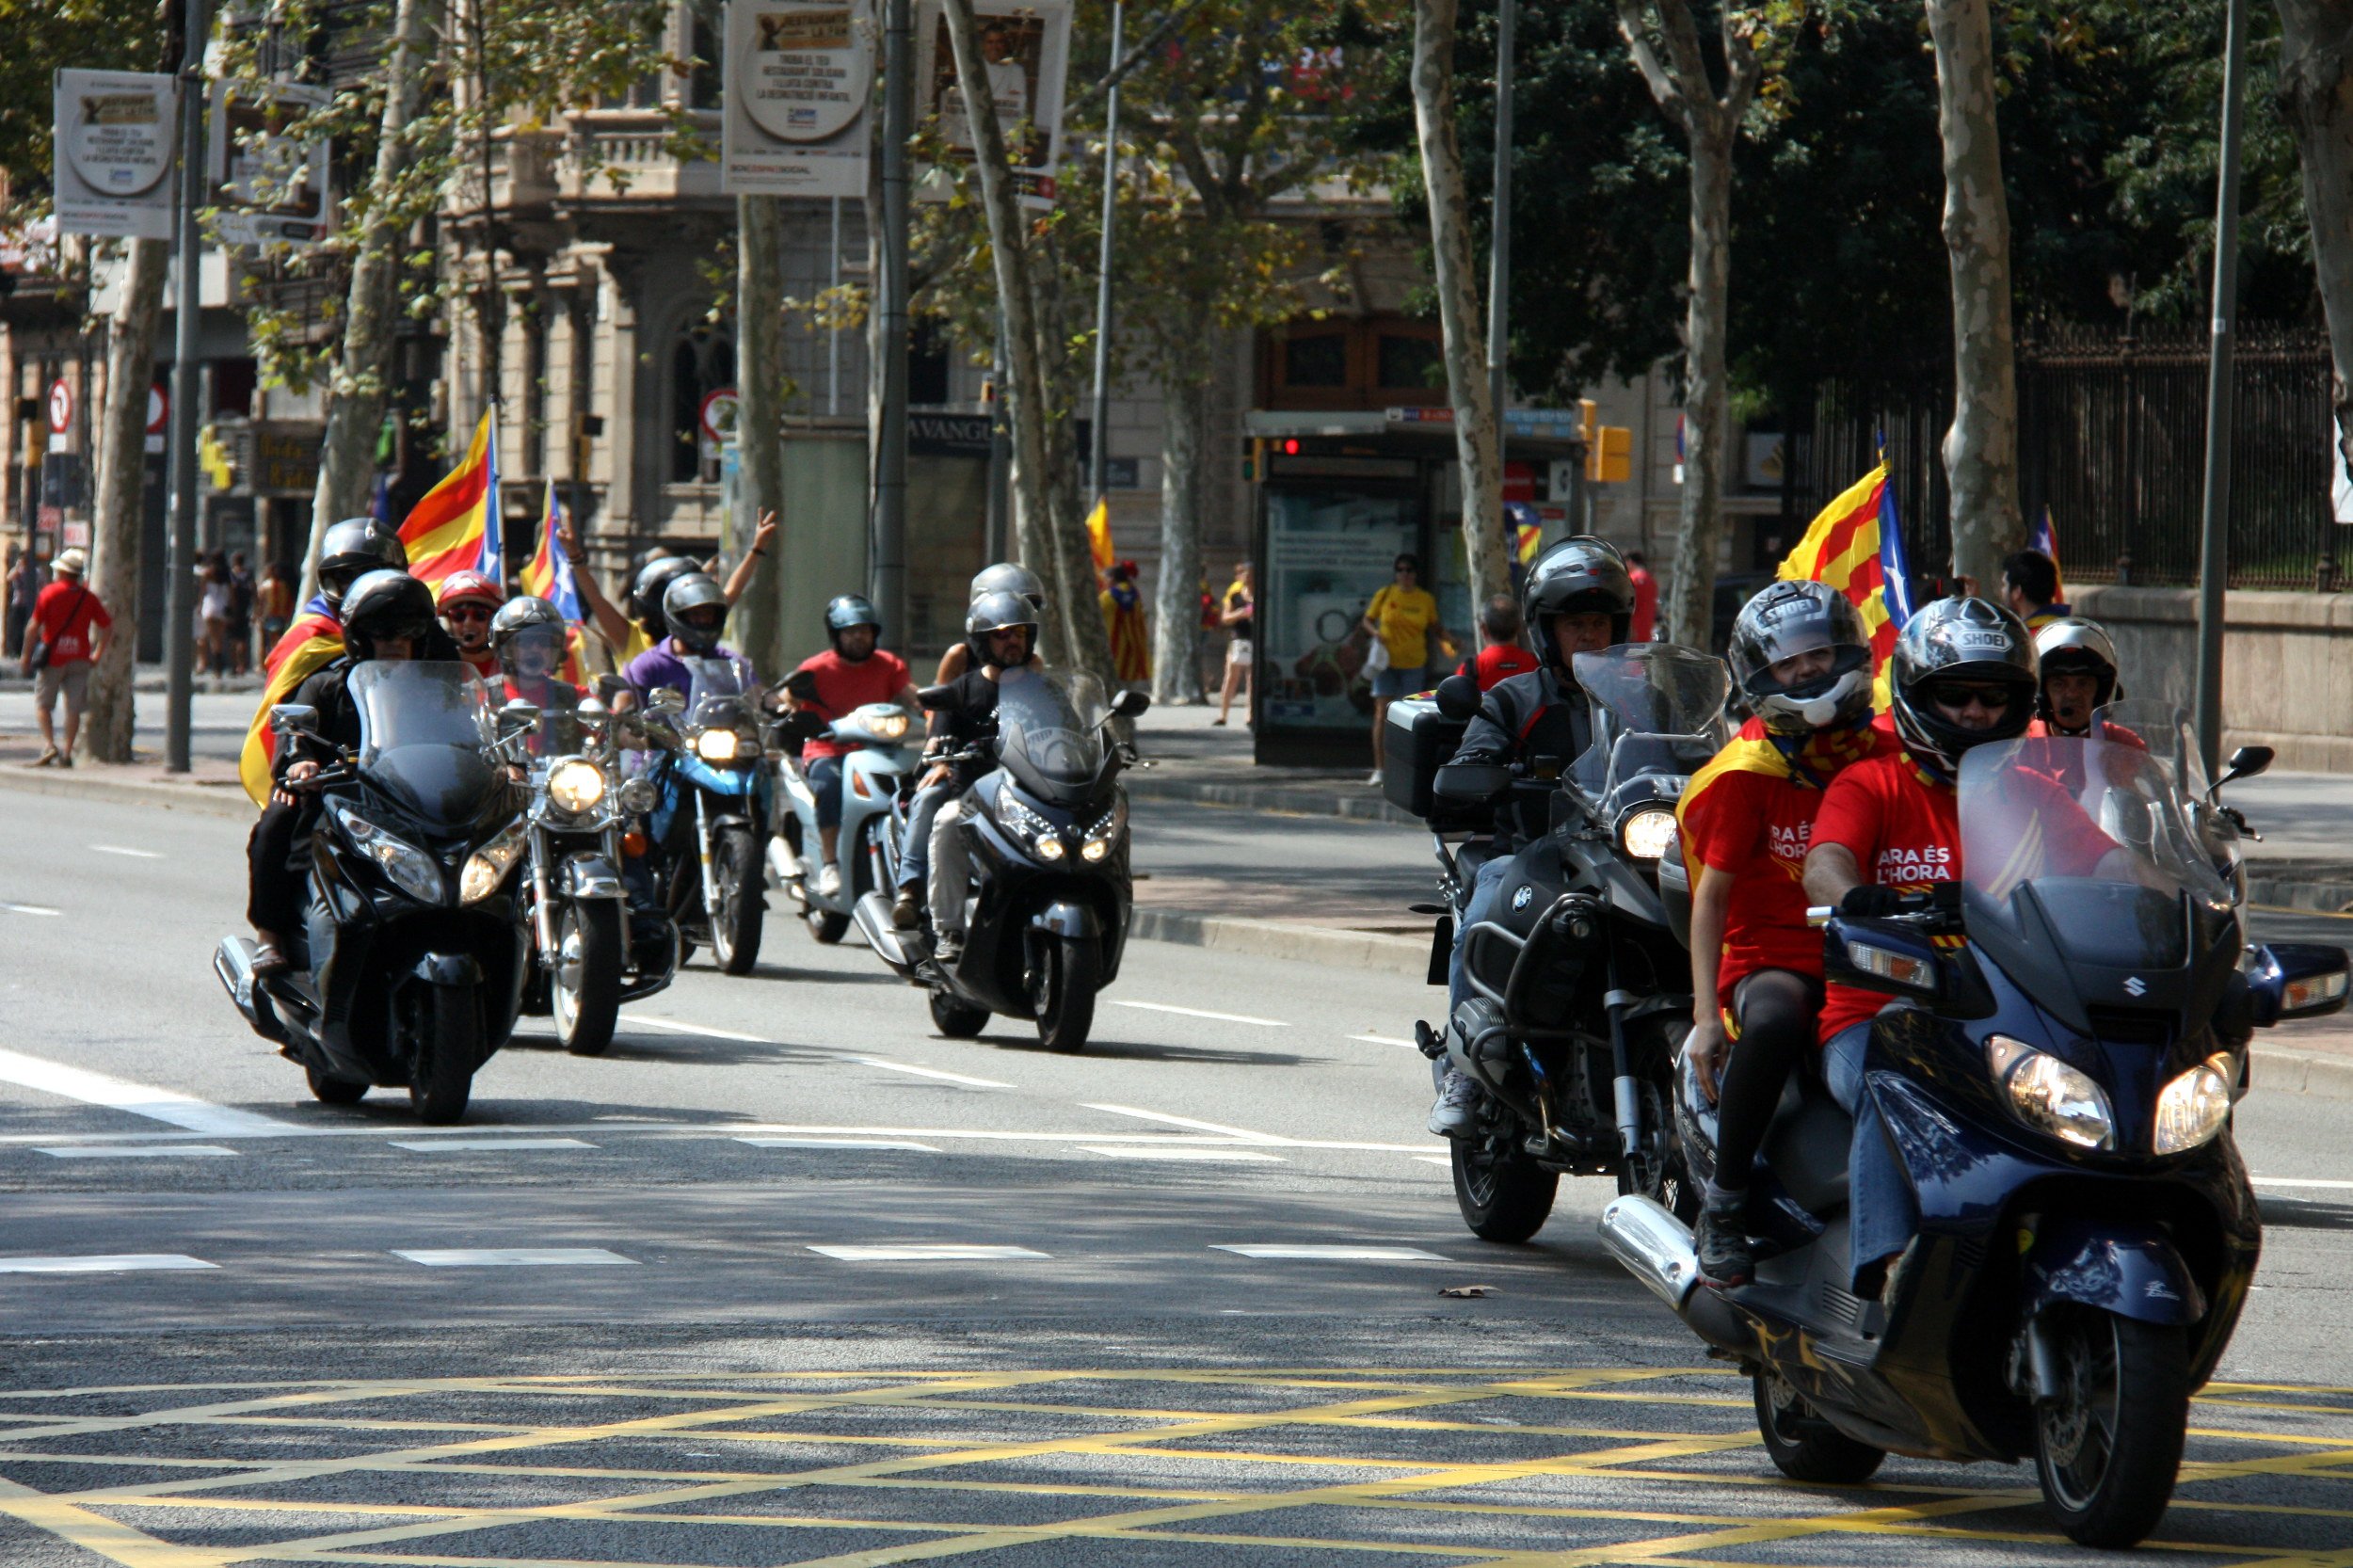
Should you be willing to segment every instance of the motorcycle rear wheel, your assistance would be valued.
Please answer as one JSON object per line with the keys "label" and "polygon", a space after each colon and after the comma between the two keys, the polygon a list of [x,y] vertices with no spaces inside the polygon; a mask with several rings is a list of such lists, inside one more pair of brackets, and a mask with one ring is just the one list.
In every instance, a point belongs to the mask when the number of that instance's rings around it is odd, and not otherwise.
{"label": "motorcycle rear wheel", "polygon": [[1040,1041],[1049,1049],[1074,1054],[1083,1049],[1091,1028],[1100,979],[1101,956],[1096,944],[1088,940],[1058,936],[1044,946],[1040,953],[1040,971],[1033,990],[1032,1002]]}
{"label": "motorcycle rear wheel", "polygon": [[472,1077],[480,1059],[483,1031],[477,995],[472,985],[434,985],[417,1014],[426,1030],[415,1047],[409,1089],[412,1107],[421,1120],[430,1125],[445,1125],[461,1120],[469,1105]]}
{"label": "motorcycle rear wheel", "polygon": [[1887,1457],[1885,1451],[1847,1436],[1822,1418],[1785,1378],[1761,1368],[1753,1375],[1754,1403],[1760,1433],[1769,1457],[1781,1471],[1794,1480],[1816,1484],[1860,1482],[1875,1473]]}
{"label": "motorcycle rear wheel", "polygon": [[731,829],[715,835],[712,849],[712,873],[718,891],[718,907],[712,920],[711,939],[713,961],[726,973],[738,976],[750,973],[756,965],[764,923],[764,870],[758,848],[749,831]]}
{"label": "motorcycle rear wheel", "polygon": [[2177,1476],[2185,1441],[2189,1392],[2187,1338],[2179,1327],[2151,1324],[2089,1308],[2067,1308],[2053,1316],[2049,1323],[2062,1396],[2036,1411],[2036,1464],[2045,1503],[2070,1539],[2088,1546],[2122,1549],[2144,1539],[2165,1512]]}
{"label": "motorcycle rear wheel", "polygon": [[345,1080],[326,1074],[317,1067],[306,1065],[305,1070],[310,1090],[315,1098],[327,1104],[344,1105],[356,1103],[366,1095],[371,1085],[366,1082]]}
{"label": "motorcycle rear wheel", "polygon": [[1557,1195],[1559,1176],[1505,1145],[1516,1133],[1508,1126],[1498,1135],[1483,1126],[1469,1137],[1449,1139],[1450,1160],[1455,1195],[1466,1226],[1480,1239],[1507,1245],[1529,1241],[1545,1224]]}
{"label": "motorcycle rear wheel", "polygon": [[572,1055],[601,1055],[611,1043],[616,1019],[622,959],[622,914],[610,899],[584,903],[567,902],[560,906],[555,920],[556,962],[547,974],[551,1009],[559,1040]]}
{"label": "motorcycle rear wheel", "polygon": [[929,1006],[932,1018],[940,1034],[949,1038],[965,1039],[977,1037],[992,1015],[987,1008],[967,1001],[945,990],[933,990],[929,996]]}

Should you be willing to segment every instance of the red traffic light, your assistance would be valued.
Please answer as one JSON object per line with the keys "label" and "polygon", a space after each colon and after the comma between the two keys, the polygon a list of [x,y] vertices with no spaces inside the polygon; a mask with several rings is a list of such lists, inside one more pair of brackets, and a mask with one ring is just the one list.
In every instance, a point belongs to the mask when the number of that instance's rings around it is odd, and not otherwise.
{"label": "red traffic light", "polygon": [[1301,452],[1301,441],[1295,438],[1285,439],[1282,444],[1282,451],[1285,455],[1295,456]]}

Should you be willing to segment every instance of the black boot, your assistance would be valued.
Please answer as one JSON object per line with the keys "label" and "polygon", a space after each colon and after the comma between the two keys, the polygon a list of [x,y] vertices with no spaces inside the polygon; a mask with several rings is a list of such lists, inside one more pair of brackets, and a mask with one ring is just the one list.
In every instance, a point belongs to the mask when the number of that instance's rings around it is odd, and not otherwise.
{"label": "black boot", "polygon": [[1693,1240],[1701,1275],[1706,1285],[1721,1289],[1749,1284],[1754,1274],[1752,1242],[1742,1224],[1746,1192],[1736,1195],[1722,1195],[1711,1192],[1704,1205]]}

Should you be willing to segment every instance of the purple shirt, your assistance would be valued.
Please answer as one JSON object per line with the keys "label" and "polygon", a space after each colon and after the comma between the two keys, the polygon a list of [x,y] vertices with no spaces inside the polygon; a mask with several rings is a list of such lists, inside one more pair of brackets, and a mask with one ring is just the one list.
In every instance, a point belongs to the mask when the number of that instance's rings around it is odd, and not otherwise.
{"label": "purple shirt", "polygon": [[[633,659],[623,672],[625,680],[641,694],[666,687],[677,691],[683,696],[692,695],[692,674],[678,649],[675,639],[667,639]],[[726,660],[735,665],[739,680],[747,687],[756,679],[748,659],[734,651],[722,648],[704,657]]]}

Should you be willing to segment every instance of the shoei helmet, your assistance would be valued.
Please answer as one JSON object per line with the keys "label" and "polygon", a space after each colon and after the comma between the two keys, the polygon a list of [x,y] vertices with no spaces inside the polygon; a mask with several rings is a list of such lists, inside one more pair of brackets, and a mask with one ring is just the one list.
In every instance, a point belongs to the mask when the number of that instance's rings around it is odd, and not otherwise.
{"label": "shoei helmet", "polygon": [[499,607],[491,620],[490,640],[504,671],[510,676],[518,674],[517,654],[526,647],[544,646],[550,653],[550,670],[562,659],[568,638],[567,621],[555,605],[542,598],[525,595],[509,600]]}
{"label": "shoei helmet", "polygon": [[[1737,685],[1769,731],[1784,735],[1799,735],[1835,725],[1849,725],[1868,717],[1872,697],[1871,648],[1861,614],[1846,596],[1816,581],[1775,582],[1755,594],[1741,610],[1732,629],[1727,657]],[[1834,658],[1829,671],[1785,689],[1769,673],[1783,660],[1816,650],[1829,650]]]}
{"label": "shoei helmet", "polygon": [[1000,591],[1009,591],[1019,595],[1027,600],[1034,613],[1042,615],[1046,604],[1045,584],[1036,573],[1016,564],[1000,563],[984,568],[970,580],[968,602],[976,602],[985,594]]}
{"label": "shoei helmet", "polygon": [[664,614],[666,590],[678,578],[697,570],[694,562],[682,556],[662,556],[648,563],[641,568],[631,589],[627,608],[631,616],[639,622],[648,637],[657,642],[669,634]]}
{"label": "shoei helmet", "polygon": [[353,517],[333,523],[322,538],[318,568],[319,584],[330,605],[339,604],[360,574],[378,569],[406,570],[408,564],[406,551],[396,532],[370,517]]}
{"label": "shoei helmet", "polygon": [[882,629],[881,618],[871,601],[862,596],[845,594],[834,598],[827,604],[825,614],[828,638],[837,651],[840,648],[841,634],[854,627],[867,626],[874,629],[878,641]]}
{"label": "shoei helmet", "polygon": [[1038,632],[1037,612],[1024,595],[1011,590],[997,590],[980,596],[968,608],[967,621],[967,646],[976,669],[995,662],[987,644],[990,633],[1010,628],[1022,628],[1027,633],[1024,656],[1035,650]]}
{"label": "shoei helmet", "polygon": [[2049,677],[2057,674],[2090,674],[2097,682],[2092,706],[2095,710],[2123,696],[2118,659],[2112,639],[2100,624],[2083,617],[2063,617],[2048,623],[2034,635],[2038,661],[2038,712],[2048,722],[2055,720],[2045,690]]}
{"label": "shoei helmet", "polygon": [[472,570],[460,570],[451,574],[441,582],[435,596],[436,607],[445,613],[454,603],[470,601],[485,603],[494,610],[505,600],[505,595],[497,583],[483,573]]}
{"label": "shoei helmet", "polygon": [[1615,547],[1592,536],[1576,536],[1561,540],[1543,552],[1529,568],[1522,591],[1523,616],[1544,663],[1565,674],[1552,629],[1552,618],[1563,614],[1602,613],[1610,616],[1612,644],[1625,641],[1631,623],[1636,596],[1625,564]]}
{"label": "shoei helmet", "polygon": [[[2038,687],[2035,646],[2023,622],[2011,612],[1984,599],[1954,597],[1934,601],[1916,612],[1901,632],[1890,663],[1890,697],[1897,732],[1916,761],[1949,778],[1963,752],[1977,744],[2011,739],[2023,733],[2032,717]],[[2012,697],[2001,720],[1985,729],[1967,729],[1946,721],[1930,701],[1929,687],[1946,680],[1996,682],[2012,688]]]}
{"label": "shoei helmet", "polygon": [[360,574],[345,590],[342,601],[343,636],[347,652],[356,660],[375,658],[376,643],[387,637],[408,638],[414,651],[437,629],[431,590],[424,583],[398,569],[380,568]]}
{"label": "shoei helmet", "polygon": [[[671,636],[693,654],[708,654],[718,647],[728,605],[723,588],[705,573],[691,570],[676,577],[663,593],[662,613]],[[714,613],[703,616],[697,613],[707,611]]]}

